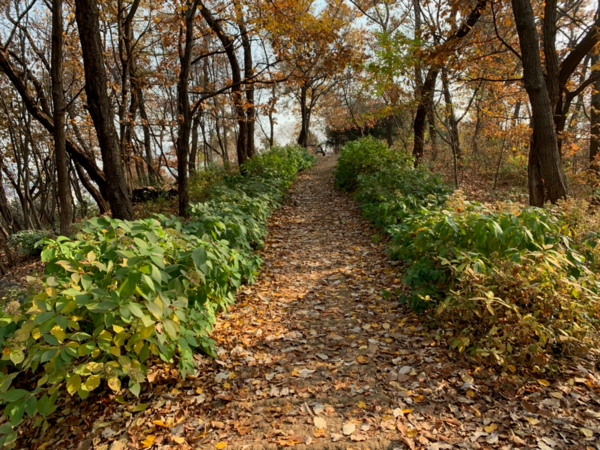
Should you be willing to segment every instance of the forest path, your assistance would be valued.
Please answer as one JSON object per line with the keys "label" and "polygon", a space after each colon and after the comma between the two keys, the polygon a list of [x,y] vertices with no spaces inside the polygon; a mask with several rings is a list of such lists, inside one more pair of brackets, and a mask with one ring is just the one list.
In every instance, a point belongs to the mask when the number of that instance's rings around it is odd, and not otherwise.
{"label": "forest path", "polygon": [[[291,190],[289,199],[270,221],[270,234],[263,254],[264,262],[257,284],[244,288],[233,308],[220,317],[213,335],[220,350],[220,369],[202,393],[213,397],[212,408],[197,418],[199,423],[208,420],[210,424],[205,437],[196,442],[200,449],[228,448],[243,449],[274,449],[289,446],[299,449],[388,449],[405,448],[399,427],[411,436],[410,424],[404,416],[413,401],[411,395],[422,402],[428,393],[418,388],[417,369],[426,360],[433,363],[436,350],[431,339],[423,338],[419,327],[412,327],[413,336],[405,334],[406,313],[399,309],[397,300],[382,298],[381,289],[400,288],[399,271],[385,254],[384,245],[371,243],[374,231],[362,218],[357,204],[332,186],[336,157],[321,158],[313,169],[302,174]],[[400,385],[418,390],[407,393],[399,389]],[[423,381],[429,376],[423,373],[418,376]]]}
{"label": "forest path", "polygon": [[[199,448],[213,449],[220,442],[228,442],[227,448],[274,449],[289,445],[299,448],[347,449],[385,449],[402,448],[393,412],[398,406],[398,390],[389,385],[391,371],[395,369],[394,359],[407,352],[404,337],[397,326],[402,317],[397,301],[381,299],[380,290],[400,283],[397,271],[385,254],[383,246],[370,243],[373,231],[361,217],[359,208],[349,197],[334,190],[332,183],[336,157],[321,158],[313,169],[301,175],[291,190],[289,199],[270,221],[270,232],[263,255],[264,263],[257,283],[244,289],[234,308],[220,318],[214,334],[224,366],[216,378],[221,380],[214,388],[227,403],[210,411],[211,428]],[[416,361],[413,355],[402,357],[408,366]]]}
{"label": "forest path", "polygon": [[232,309],[220,315],[213,334],[219,352],[217,360],[197,355],[200,366],[194,378],[178,379],[178,372],[158,367],[148,376],[152,382],[140,398],[147,408],[139,414],[122,414],[123,406],[103,408],[104,419],[94,421],[93,449],[122,450],[126,448],[271,450],[289,447],[299,450],[492,449],[508,450],[523,448],[600,450],[600,397],[593,373],[576,364],[563,368],[554,382],[509,373],[499,374],[459,356],[449,348],[445,332],[427,327],[427,315],[417,317],[386,292],[402,289],[400,268],[386,256],[384,243],[372,243],[375,230],[362,218],[357,203],[332,188],[335,157],[321,158],[314,168],[301,174],[285,203],[269,221],[270,232],[263,254],[264,263],[256,284],[244,287]]}

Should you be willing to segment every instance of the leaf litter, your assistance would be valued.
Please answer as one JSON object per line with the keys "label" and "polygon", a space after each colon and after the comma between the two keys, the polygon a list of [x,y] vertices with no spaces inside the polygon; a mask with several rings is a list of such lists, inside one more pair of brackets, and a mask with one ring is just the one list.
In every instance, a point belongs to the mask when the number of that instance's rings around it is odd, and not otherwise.
{"label": "leaf litter", "polygon": [[442,330],[430,329],[426,316],[419,317],[398,303],[394,293],[403,292],[401,267],[386,256],[385,244],[371,238],[377,232],[362,218],[355,202],[331,188],[335,157],[326,157],[296,182],[286,203],[270,220],[270,235],[262,252],[264,263],[257,283],[243,288],[234,307],[220,316],[212,336],[219,350],[217,360],[198,355],[195,375],[182,380],[171,366],[157,362],[138,401],[106,393],[86,402],[70,399],[55,416],[44,434],[33,430],[19,439],[20,448],[65,448],[112,450],[149,448],[160,449],[275,449],[293,447],[297,449],[502,449],[536,448],[600,450],[600,375],[597,368],[585,360],[565,362],[554,375],[525,376],[516,372],[503,373],[450,351]]}

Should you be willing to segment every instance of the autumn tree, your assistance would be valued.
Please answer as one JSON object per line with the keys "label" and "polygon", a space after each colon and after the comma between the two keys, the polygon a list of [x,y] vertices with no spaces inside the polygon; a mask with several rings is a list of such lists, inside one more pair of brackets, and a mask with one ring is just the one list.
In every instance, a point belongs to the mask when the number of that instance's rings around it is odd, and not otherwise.
{"label": "autumn tree", "polygon": [[361,58],[361,45],[357,31],[352,26],[354,16],[351,9],[342,1],[332,0],[327,2],[319,11],[313,1],[299,1],[293,2],[275,2],[274,28],[270,30],[271,39],[274,51],[283,62],[281,71],[289,73],[289,90],[298,103],[300,114],[300,131],[297,141],[300,146],[307,147],[311,120],[314,111],[323,96],[330,92],[343,76],[346,67]]}

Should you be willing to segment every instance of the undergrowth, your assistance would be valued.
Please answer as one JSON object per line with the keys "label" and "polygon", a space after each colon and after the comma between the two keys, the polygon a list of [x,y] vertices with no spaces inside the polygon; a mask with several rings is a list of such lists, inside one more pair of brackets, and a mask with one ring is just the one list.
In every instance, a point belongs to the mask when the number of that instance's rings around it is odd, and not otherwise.
{"label": "undergrowth", "polygon": [[389,252],[393,258],[405,262],[403,281],[411,290],[410,295],[401,297],[416,312],[433,312],[437,324],[452,331],[451,346],[459,351],[486,358],[505,368],[516,370],[515,364],[541,370],[552,369],[556,356],[582,353],[598,345],[600,322],[599,234],[600,216],[590,212],[587,203],[569,200],[549,209],[532,208],[518,209],[508,203],[492,209],[479,203],[468,201],[460,191],[452,192],[437,176],[422,168],[414,168],[412,159],[387,148],[384,144],[371,138],[348,143],[342,151],[335,173],[335,184],[340,189],[353,191],[366,216],[390,236]]}
{"label": "undergrowth", "polygon": [[207,177],[216,182],[202,187],[206,201],[190,206],[191,219],[187,221],[162,215],[140,220],[128,221],[98,217],[83,222],[74,238],[45,239],[41,258],[46,264],[45,275],[32,285],[30,294],[21,303],[15,299],[6,301],[0,315],[0,343],[3,349],[0,364],[0,401],[5,407],[0,423],[0,446],[10,446],[18,437],[18,429],[28,417],[28,425],[48,427],[48,418],[55,411],[59,397],[69,394],[85,399],[96,389],[106,386],[114,392],[117,401],[124,401],[128,392],[138,397],[146,378],[147,365],[154,357],[177,365],[183,377],[194,371],[194,351],[215,355],[214,344],[209,337],[217,313],[233,303],[236,290],[245,282],[252,283],[262,260],[255,250],[261,247],[266,233],[266,220],[279,203],[298,172],[310,166],[315,158],[298,147],[283,147],[253,158],[242,168],[244,176],[230,172]]}

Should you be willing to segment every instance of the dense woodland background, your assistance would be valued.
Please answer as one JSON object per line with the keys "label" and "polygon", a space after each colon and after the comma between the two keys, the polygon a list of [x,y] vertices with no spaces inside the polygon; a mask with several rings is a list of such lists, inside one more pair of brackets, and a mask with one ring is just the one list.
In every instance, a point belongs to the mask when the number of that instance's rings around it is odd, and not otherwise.
{"label": "dense woodland background", "polygon": [[6,251],[9,236],[26,229],[51,229],[67,235],[73,220],[110,211],[115,218],[134,218],[132,194],[139,187],[158,186],[163,192],[177,188],[179,214],[185,216],[201,172],[213,165],[240,164],[274,144],[278,117],[298,117],[297,142],[304,147],[337,149],[346,142],[362,135],[375,135],[399,151],[415,155],[415,164],[427,164],[479,199],[510,198],[539,206],[570,195],[596,199],[600,97],[599,14],[597,1],[581,0],[534,2],[529,1],[341,0],[124,1],[2,0],[0,26],[0,202],[2,242]]}

